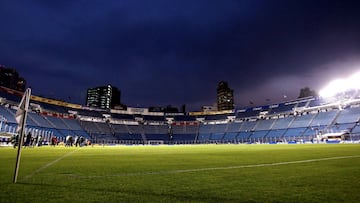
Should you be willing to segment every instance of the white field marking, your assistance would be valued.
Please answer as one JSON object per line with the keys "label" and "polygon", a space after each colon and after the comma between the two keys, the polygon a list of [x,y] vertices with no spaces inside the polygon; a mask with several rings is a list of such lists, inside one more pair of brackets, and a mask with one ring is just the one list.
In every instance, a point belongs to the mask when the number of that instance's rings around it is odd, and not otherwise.
{"label": "white field marking", "polygon": [[38,173],[43,170],[58,162],[63,159],[71,155],[80,149],[80,148],[73,151],[69,152],[66,154],[49,163],[34,171],[30,174],[24,177],[22,180],[26,180],[33,177],[36,173]]}
{"label": "white field marking", "polygon": [[360,155],[354,155],[352,156],[345,156],[333,157],[323,158],[313,159],[294,161],[283,162],[269,163],[262,164],[242,165],[235,166],[217,167],[206,168],[188,169],[179,170],[159,171],[148,172],[130,173],[124,173],[108,175],[100,176],[86,176],[71,174],[66,174],[73,177],[86,178],[103,178],[110,177],[131,176],[153,175],[175,174],[178,173],[199,172],[205,171],[224,170],[234,169],[249,168],[265,167],[272,166],[277,166],[295,164],[307,163],[323,161],[331,160],[346,159],[355,158],[359,158],[360,156]]}

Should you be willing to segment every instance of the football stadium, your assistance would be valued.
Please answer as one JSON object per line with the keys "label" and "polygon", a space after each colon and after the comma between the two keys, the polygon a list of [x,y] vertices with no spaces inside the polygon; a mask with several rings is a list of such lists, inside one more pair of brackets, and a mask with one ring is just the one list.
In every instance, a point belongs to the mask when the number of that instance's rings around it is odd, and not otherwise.
{"label": "football stadium", "polygon": [[17,154],[19,123],[16,118],[24,93],[4,87],[0,87],[1,177],[1,202],[18,202],[22,201],[39,202],[75,202],[202,202],[355,202],[359,199],[360,177],[359,173],[360,165],[360,94],[356,86],[342,86],[338,80],[334,87],[333,82],[321,92],[322,97],[306,97],[274,104],[223,111],[174,113],[152,112],[145,108],[127,108],[127,110],[102,110],[31,95],[25,123],[21,162],[16,184],[12,181]]}

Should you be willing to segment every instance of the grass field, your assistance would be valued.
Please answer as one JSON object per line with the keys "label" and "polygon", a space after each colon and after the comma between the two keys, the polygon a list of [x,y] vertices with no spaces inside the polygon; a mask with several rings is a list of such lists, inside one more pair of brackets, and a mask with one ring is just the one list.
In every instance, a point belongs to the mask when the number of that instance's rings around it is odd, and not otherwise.
{"label": "grass field", "polygon": [[23,149],[18,181],[16,185],[12,183],[17,149],[0,147],[0,202],[357,202],[360,198],[360,144],[345,144],[323,145],[214,145],[154,146],[120,146],[116,147],[104,146],[76,148],[52,147],[27,148]]}

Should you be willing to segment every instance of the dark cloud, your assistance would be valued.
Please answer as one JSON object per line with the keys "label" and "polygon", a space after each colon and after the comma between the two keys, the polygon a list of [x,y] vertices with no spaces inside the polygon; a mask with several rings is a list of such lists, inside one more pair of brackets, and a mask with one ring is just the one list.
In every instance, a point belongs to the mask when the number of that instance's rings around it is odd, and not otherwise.
{"label": "dark cloud", "polygon": [[121,89],[123,102],[131,106],[176,105],[186,104],[193,110],[216,101],[216,86],[219,81],[226,80],[235,91],[237,106],[247,105],[249,100],[262,105],[268,97],[275,102],[283,99],[284,94],[294,99],[302,87],[307,86],[317,90],[330,78],[350,73],[358,69],[360,52],[359,3],[355,1],[284,1],[280,0],[232,1],[168,1],[164,0],[146,1],[135,0],[129,1],[18,1],[0,1],[0,22],[2,26],[0,34],[0,63],[9,66],[17,68],[33,88],[33,92],[39,95],[58,97],[64,99],[71,97],[73,102],[84,103],[87,88],[111,83]]}

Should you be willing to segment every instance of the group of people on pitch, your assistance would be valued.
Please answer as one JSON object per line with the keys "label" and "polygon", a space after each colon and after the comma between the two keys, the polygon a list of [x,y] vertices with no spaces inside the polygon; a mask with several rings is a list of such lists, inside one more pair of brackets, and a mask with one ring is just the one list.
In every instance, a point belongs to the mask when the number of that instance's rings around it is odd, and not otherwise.
{"label": "group of people on pitch", "polygon": [[[43,139],[41,135],[34,136],[29,132],[24,139],[23,146],[28,147],[40,146],[42,145]],[[15,135],[13,135],[11,139],[11,143],[12,143],[14,148],[18,146],[19,144],[19,135],[17,134]]]}
{"label": "group of people on pitch", "polygon": [[68,135],[66,138],[65,143],[65,147],[72,147],[74,144],[76,147],[80,146],[78,147],[86,146],[88,142],[83,136],[75,136],[75,140],[73,137],[74,136]]}

